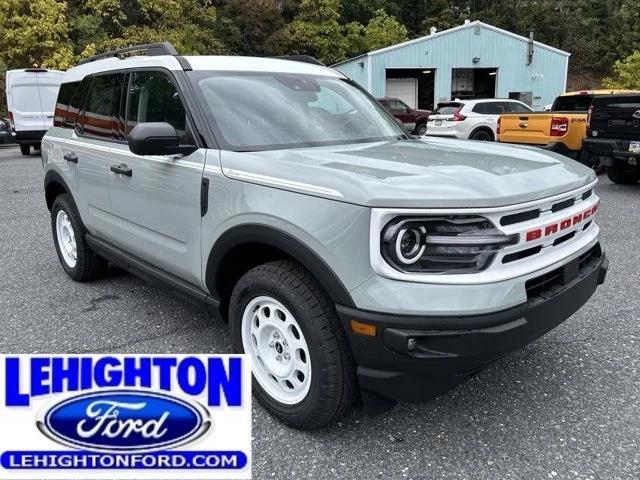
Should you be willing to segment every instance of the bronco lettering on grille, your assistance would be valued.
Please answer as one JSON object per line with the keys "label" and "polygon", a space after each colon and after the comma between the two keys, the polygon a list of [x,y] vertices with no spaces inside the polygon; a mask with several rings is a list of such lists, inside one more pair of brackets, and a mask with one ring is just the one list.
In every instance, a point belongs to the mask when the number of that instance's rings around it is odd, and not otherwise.
{"label": "bronco lettering on grille", "polygon": [[528,242],[536,240],[556,233],[585,221],[594,215],[598,209],[598,203],[588,209],[571,217],[548,225],[544,227],[534,229],[526,232],[525,241]]}

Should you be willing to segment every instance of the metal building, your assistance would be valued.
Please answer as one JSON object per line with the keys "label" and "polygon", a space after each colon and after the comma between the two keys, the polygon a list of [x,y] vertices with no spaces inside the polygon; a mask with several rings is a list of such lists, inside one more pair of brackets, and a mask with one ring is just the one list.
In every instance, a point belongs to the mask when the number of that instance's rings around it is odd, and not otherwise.
{"label": "metal building", "polygon": [[479,21],[467,22],[463,25],[439,32],[432,28],[430,35],[370,52],[334,65],[339,70],[360,84],[376,97],[398,97],[414,108],[432,109],[438,103],[455,99],[484,98],[517,98],[539,110],[551,103],[558,94],[564,92],[566,87],[569,53]]}

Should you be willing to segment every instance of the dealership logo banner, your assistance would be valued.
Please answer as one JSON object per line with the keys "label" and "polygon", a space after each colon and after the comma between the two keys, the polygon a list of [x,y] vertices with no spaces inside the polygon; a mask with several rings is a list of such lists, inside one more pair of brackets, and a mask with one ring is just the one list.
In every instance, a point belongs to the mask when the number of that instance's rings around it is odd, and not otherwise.
{"label": "dealership logo banner", "polygon": [[5,479],[201,479],[247,479],[251,477],[251,377],[249,359],[242,355],[0,355],[0,478]]}

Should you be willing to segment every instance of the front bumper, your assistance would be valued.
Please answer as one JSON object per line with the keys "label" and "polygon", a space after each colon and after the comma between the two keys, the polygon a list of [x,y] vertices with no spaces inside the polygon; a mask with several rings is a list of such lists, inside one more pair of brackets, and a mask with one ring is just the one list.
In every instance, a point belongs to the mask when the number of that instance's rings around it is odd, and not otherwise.
{"label": "front bumper", "polygon": [[[436,397],[461,383],[490,363],[527,344],[554,328],[575,313],[591,296],[598,285],[604,282],[608,266],[608,260],[598,244],[588,252],[557,269],[527,282],[528,300],[525,304],[495,313],[471,316],[452,316],[430,317],[395,315],[365,311],[337,305],[337,309],[346,331],[357,366],[357,374],[365,403],[385,399],[415,401],[425,401]],[[372,337],[352,333],[350,320],[376,325],[376,335]],[[411,338],[413,347],[408,346]]]}

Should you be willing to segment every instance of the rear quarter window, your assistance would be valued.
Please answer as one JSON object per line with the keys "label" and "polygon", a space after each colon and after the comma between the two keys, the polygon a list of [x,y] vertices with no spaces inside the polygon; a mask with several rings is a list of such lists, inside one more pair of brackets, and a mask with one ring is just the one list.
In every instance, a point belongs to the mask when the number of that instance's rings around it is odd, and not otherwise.
{"label": "rear quarter window", "polygon": [[59,90],[54,113],[54,126],[61,127],[65,127],[65,120],[72,97],[80,85],[80,81],[76,82],[70,82],[61,84]]}

